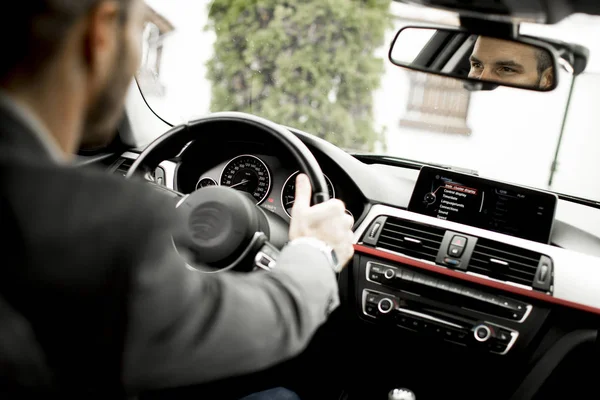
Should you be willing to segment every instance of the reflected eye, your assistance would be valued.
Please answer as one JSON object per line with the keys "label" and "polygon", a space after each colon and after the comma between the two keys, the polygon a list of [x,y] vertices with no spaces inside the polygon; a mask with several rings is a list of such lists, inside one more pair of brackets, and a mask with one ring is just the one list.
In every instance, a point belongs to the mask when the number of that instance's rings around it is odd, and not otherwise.
{"label": "reflected eye", "polygon": [[471,62],[471,67],[477,69],[482,69],[483,67],[481,63],[477,62]]}
{"label": "reflected eye", "polygon": [[511,73],[515,73],[519,72],[515,69],[510,67],[504,66],[506,67],[501,67],[499,71],[502,73],[507,74]]}

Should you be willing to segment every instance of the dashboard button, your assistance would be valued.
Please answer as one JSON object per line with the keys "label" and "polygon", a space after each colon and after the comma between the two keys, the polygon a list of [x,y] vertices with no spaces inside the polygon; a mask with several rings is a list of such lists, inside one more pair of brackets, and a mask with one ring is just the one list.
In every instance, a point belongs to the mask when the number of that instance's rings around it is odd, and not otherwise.
{"label": "dashboard button", "polygon": [[449,256],[458,258],[461,257],[464,251],[464,247],[462,247],[454,245],[450,245],[449,247],[448,254]]}
{"label": "dashboard button", "polygon": [[380,283],[383,281],[383,276],[381,273],[375,272],[371,270],[369,274],[368,275],[368,280],[375,282]]}
{"label": "dashboard button", "polygon": [[370,304],[376,305],[377,304],[379,300],[379,296],[375,294],[369,293],[366,297],[366,302]]}
{"label": "dashboard button", "polygon": [[377,306],[373,304],[367,304],[365,307],[365,313],[371,316],[377,316],[378,312],[377,311]]}
{"label": "dashboard button", "polygon": [[460,340],[462,340],[466,339],[467,333],[468,332],[464,331],[460,330],[462,331],[457,331],[456,337]]}
{"label": "dashboard button", "polygon": [[399,314],[396,319],[399,326],[406,327],[406,328],[410,327],[413,320],[412,318],[407,316],[403,314]]}
{"label": "dashboard button", "polygon": [[373,272],[380,273],[380,274],[384,273],[385,268],[377,264],[370,264],[370,271]]}
{"label": "dashboard button", "polygon": [[460,261],[456,259],[448,257],[445,257],[443,261],[444,261],[444,265],[445,264],[452,267],[457,267],[460,265]]}
{"label": "dashboard button", "polygon": [[378,273],[372,272],[371,272],[369,276],[369,279],[374,282],[381,283],[382,279],[382,275]]}
{"label": "dashboard button", "polygon": [[451,243],[451,245],[459,247],[465,247],[467,243],[467,238],[466,238],[462,236],[456,235],[452,238]]}
{"label": "dashboard button", "polygon": [[423,322],[420,320],[416,319],[412,319],[412,320],[409,325],[409,328],[416,330],[420,330],[422,328]]}
{"label": "dashboard button", "polygon": [[517,321],[519,321],[524,318],[524,313],[520,312],[512,312],[514,313],[510,314],[510,319]]}
{"label": "dashboard button", "polygon": [[490,349],[492,352],[501,353],[505,352],[507,348],[507,344],[496,342],[497,343],[493,343],[490,345]]}
{"label": "dashboard button", "polygon": [[511,339],[511,335],[509,331],[503,330],[501,330],[497,333],[496,338],[499,342],[509,342]]}

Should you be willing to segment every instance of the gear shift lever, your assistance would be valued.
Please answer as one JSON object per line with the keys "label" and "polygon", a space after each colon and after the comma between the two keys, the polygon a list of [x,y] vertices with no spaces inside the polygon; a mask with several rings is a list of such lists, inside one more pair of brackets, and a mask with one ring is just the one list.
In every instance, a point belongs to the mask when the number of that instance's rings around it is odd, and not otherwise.
{"label": "gear shift lever", "polygon": [[394,389],[388,393],[388,400],[416,400],[416,398],[415,393],[410,390],[405,388],[402,388],[398,389]]}

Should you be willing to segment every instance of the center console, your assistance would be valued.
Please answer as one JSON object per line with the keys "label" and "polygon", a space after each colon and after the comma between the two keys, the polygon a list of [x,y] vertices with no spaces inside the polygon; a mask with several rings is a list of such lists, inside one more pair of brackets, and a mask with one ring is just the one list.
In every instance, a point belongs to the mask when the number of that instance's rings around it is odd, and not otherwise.
{"label": "center console", "polygon": [[501,355],[506,355],[511,351],[521,336],[534,309],[532,304],[478,289],[412,269],[410,266],[382,261],[368,257],[361,257],[359,269],[360,282],[359,286],[360,310],[362,317],[375,323],[386,324],[405,331],[429,336],[433,339],[446,341],[451,343]]}
{"label": "center console", "polygon": [[411,333],[498,356],[505,356],[526,348],[550,312],[548,306],[527,295],[535,292],[552,296],[554,271],[552,258],[544,254],[506,242],[506,235],[544,244],[549,241],[556,207],[556,195],[483,179],[478,177],[424,166],[419,176],[408,210],[396,210],[388,214],[371,215],[363,222],[364,228],[360,233],[354,268],[357,312],[362,320],[407,333]]}
{"label": "center console", "polygon": [[432,340],[445,341],[454,345],[467,347],[475,351],[481,351],[503,356],[526,346],[547,314],[547,310],[535,306],[529,302],[507,296],[503,294],[471,285],[416,269],[407,264],[360,255],[357,267],[358,283],[356,287],[360,318],[369,322],[388,326],[399,331],[427,336]]}

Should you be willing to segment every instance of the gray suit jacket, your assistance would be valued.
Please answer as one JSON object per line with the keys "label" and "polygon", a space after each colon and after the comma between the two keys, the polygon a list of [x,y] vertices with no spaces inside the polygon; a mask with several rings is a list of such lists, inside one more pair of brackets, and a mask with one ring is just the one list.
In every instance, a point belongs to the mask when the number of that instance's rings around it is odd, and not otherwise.
{"label": "gray suit jacket", "polygon": [[207,275],[188,269],[172,245],[171,235],[177,227],[172,202],[140,182],[127,181],[100,171],[56,165],[26,126],[14,115],[0,109],[0,230],[2,234],[0,282],[0,344],[0,380],[0,392],[30,387],[86,397],[115,396],[144,390],[195,384],[261,370],[292,357],[302,351],[333,307],[339,303],[335,275],[320,252],[306,245],[287,246],[282,252],[275,272],[246,274],[228,273]]}

